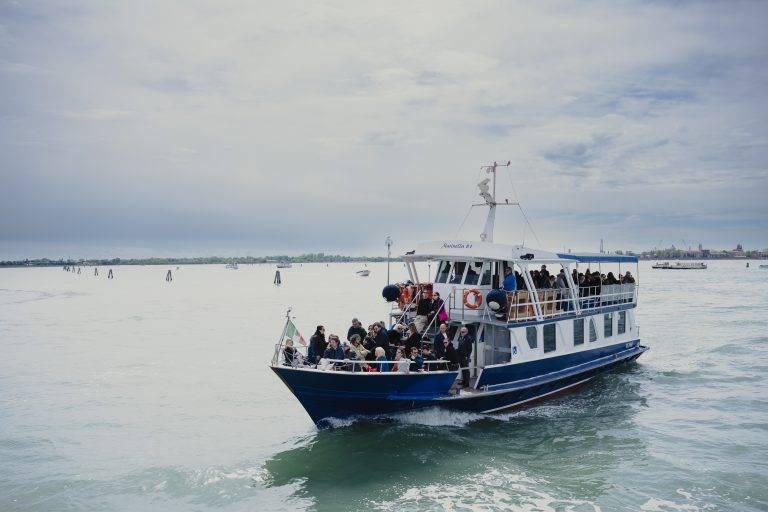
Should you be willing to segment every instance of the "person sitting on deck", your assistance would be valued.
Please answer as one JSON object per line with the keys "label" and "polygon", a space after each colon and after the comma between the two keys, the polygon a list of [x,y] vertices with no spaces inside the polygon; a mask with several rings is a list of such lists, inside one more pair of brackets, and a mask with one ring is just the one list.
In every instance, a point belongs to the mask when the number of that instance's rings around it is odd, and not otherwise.
{"label": "person sitting on deck", "polygon": [[[437,359],[432,352],[431,348],[429,343],[424,343],[422,346],[421,356],[424,363],[431,361],[435,361]],[[434,369],[432,364],[424,364],[424,368],[427,372]]]}
{"label": "person sitting on deck", "polygon": [[419,354],[419,350],[418,346],[412,346],[410,352],[410,358],[411,362],[409,370],[412,371],[421,371],[424,363],[423,357]]}
{"label": "person sitting on deck", "polygon": [[347,341],[351,342],[351,339],[354,334],[358,334],[361,340],[366,336],[366,330],[362,327],[361,323],[357,318],[353,318],[351,322],[351,326],[348,330]]}
{"label": "person sitting on deck", "polygon": [[404,352],[402,348],[398,348],[395,354],[394,360],[396,363],[392,365],[391,370],[393,372],[405,373],[409,370],[411,363],[410,359],[409,359],[404,356]]}
{"label": "person sitting on deck", "polygon": [[389,372],[389,364],[386,357],[385,353],[385,349],[383,347],[377,346],[375,350],[376,357],[376,361],[380,363],[374,365],[374,368],[377,368],[379,372]]}
{"label": "person sitting on deck", "polygon": [[388,342],[387,351],[390,355],[394,354],[397,348],[403,346],[403,325],[398,322],[392,329],[388,331]]}
{"label": "person sitting on deck", "polygon": [[293,340],[287,337],[284,342],[283,357],[285,366],[294,366],[294,361],[298,362],[297,354],[297,350],[293,346]]}
{"label": "person sitting on deck", "polygon": [[366,348],[362,345],[360,336],[357,334],[353,334],[351,338],[350,353],[350,359],[365,360],[369,352]]}
{"label": "person sitting on deck", "polygon": [[437,358],[441,358],[444,354],[444,346],[443,341],[446,340],[450,341],[448,335],[448,328],[447,324],[443,323],[439,327],[439,332],[435,335],[434,342],[434,354]]}
{"label": "person sitting on deck", "polygon": [[[333,334],[329,336],[328,346],[323,354],[323,358],[327,359],[340,360],[344,360],[344,353],[342,349],[339,344],[339,336]],[[338,362],[334,362],[333,365],[335,367],[342,365]]]}
{"label": "person sitting on deck", "polygon": [[324,326],[318,325],[315,332],[310,339],[310,344],[312,348],[315,359],[315,363],[319,362],[323,355],[327,347],[327,343],[325,337],[325,331]]}
{"label": "person sitting on deck", "polygon": [[381,323],[377,322],[373,324],[374,340],[374,344],[376,347],[380,347],[386,350],[388,343],[388,333]]}
{"label": "person sitting on deck", "polygon": [[517,280],[512,268],[508,266],[505,270],[505,277],[503,283],[503,290],[508,293],[512,293],[516,291],[517,287]]}
{"label": "person sitting on deck", "polygon": [[421,343],[421,337],[418,332],[414,323],[409,323],[407,331],[407,338],[404,345],[405,351],[406,354],[410,354],[412,347],[416,347],[417,351]]}

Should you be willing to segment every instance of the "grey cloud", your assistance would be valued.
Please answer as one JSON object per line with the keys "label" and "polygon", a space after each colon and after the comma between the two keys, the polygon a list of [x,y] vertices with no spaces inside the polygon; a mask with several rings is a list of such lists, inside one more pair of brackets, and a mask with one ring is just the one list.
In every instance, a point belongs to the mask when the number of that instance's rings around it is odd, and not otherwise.
{"label": "grey cloud", "polygon": [[[768,246],[764,226],[768,188],[768,46],[762,32],[768,5],[760,2],[655,4],[646,2],[512,5],[436,4],[419,9],[397,4],[331,4],[303,6],[284,4],[161,4],[142,1],[112,4],[0,3],[0,247],[53,240],[103,246],[104,239],[121,246],[189,246],[262,239],[268,245],[362,251],[377,246],[386,233],[406,247],[418,239],[452,236],[465,213],[479,165],[489,160],[513,160],[512,176],[523,204],[529,207],[541,237],[554,246],[605,237],[630,246],[654,238],[653,231],[692,230],[688,235]],[[694,220],[705,213],[722,214],[734,222],[713,222],[717,232]],[[470,218],[466,236],[475,236],[482,219]],[[511,219],[510,236],[519,237],[519,220]],[[411,201],[416,191],[426,194],[425,201]],[[413,218],[425,219],[419,230],[412,227]]]}

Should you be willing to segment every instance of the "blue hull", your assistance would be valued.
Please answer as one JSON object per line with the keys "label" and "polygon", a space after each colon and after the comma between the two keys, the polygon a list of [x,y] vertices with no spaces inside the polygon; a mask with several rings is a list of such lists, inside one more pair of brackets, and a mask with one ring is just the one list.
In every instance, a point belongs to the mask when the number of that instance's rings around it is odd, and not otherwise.
{"label": "blue hull", "polygon": [[433,372],[402,374],[370,374],[307,370],[276,366],[271,367],[294,394],[316,424],[321,427],[327,418],[345,418],[357,416],[386,416],[394,413],[436,406],[452,410],[488,413],[523,405],[568,390],[618,366],[637,359],[647,348],[634,341],[575,354],[571,354],[533,362],[486,368],[477,383],[488,388],[456,396],[448,394],[458,372]]}

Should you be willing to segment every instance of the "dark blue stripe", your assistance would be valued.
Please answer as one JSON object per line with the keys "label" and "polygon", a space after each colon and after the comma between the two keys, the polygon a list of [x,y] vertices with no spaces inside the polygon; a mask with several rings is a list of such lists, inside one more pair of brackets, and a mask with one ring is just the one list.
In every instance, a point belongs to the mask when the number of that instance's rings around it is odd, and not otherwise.
{"label": "dark blue stripe", "polygon": [[486,386],[493,386],[510,383],[557,372],[601,358],[622,352],[639,344],[639,340],[635,340],[616,344],[538,360],[520,363],[510,363],[502,366],[488,367],[483,370],[476,387],[480,389]]}
{"label": "dark blue stripe", "polygon": [[[547,318],[543,320],[536,320],[521,322],[508,322],[494,323],[494,325],[506,325],[511,328],[548,323],[552,323],[557,321],[582,318],[592,316],[596,316],[601,314],[636,308],[635,303],[628,303],[611,306],[604,306],[598,309],[591,309],[580,314],[565,314],[560,316]],[[581,301],[589,300],[589,298],[582,298]]]}

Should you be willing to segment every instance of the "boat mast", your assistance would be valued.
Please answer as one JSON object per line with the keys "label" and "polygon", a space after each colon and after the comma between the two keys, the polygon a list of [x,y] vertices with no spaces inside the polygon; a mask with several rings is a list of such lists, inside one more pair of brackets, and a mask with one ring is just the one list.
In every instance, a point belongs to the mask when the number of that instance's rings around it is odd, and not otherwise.
{"label": "boat mast", "polygon": [[[499,164],[494,161],[492,165],[481,166],[481,169],[492,175],[492,194],[490,193],[488,183],[491,178],[487,178],[478,183],[478,187],[480,191],[479,195],[486,201],[476,206],[487,205],[489,209],[485,224],[484,229],[480,236],[481,241],[486,242],[493,242],[493,236],[496,212],[496,208],[499,204],[496,200],[496,173],[497,167],[509,167],[512,161],[508,161],[507,164]],[[518,204],[507,202],[501,204]]]}

